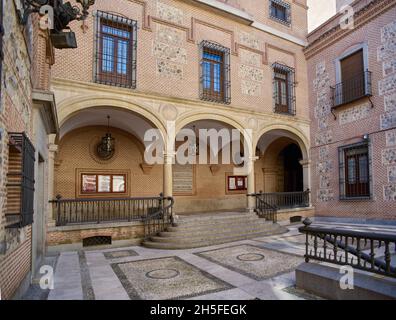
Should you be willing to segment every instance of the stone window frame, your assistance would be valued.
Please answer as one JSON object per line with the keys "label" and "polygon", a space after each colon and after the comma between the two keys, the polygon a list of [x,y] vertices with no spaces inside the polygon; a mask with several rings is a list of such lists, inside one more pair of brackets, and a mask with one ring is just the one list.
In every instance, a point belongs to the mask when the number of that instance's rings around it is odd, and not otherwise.
{"label": "stone window frame", "polygon": [[[270,19],[285,25],[289,27],[291,26],[291,4],[290,4],[287,2],[280,0],[269,0],[269,15]],[[286,10],[286,20],[284,20],[274,16],[271,14],[272,10],[272,6],[274,3],[285,8]]]}
{"label": "stone window frame", "polygon": [[[93,78],[95,83],[105,84],[106,85],[123,87],[131,89],[136,89],[137,85],[137,43],[138,39],[137,35],[138,27],[138,21],[131,19],[119,14],[97,10],[94,14],[94,59]],[[131,77],[131,81],[127,83],[119,83],[116,81],[102,81],[99,76],[100,61],[99,52],[99,43],[101,39],[101,20],[103,19],[112,22],[116,24],[124,25],[131,28],[131,57],[128,61],[131,65],[130,75]]]}
{"label": "stone window frame", "polygon": [[[274,113],[284,114],[285,115],[296,116],[296,94],[295,89],[296,85],[295,78],[295,69],[278,62],[274,62],[271,67],[272,69],[273,91],[273,107]],[[288,101],[288,112],[279,112],[277,108],[276,101],[277,97],[275,89],[276,74],[275,70],[281,70],[288,74],[288,93],[287,97]]]}
{"label": "stone window frame", "polygon": [[[363,141],[352,144],[342,146],[338,147],[338,152],[339,174],[339,200],[342,201],[365,201],[365,200],[369,201],[373,200],[373,183],[372,174],[373,170],[372,157],[373,154],[372,149],[372,144],[369,138]],[[345,151],[349,149],[362,147],[367,145],[368,153],[368,160],[369,196],[354,196],[356,197],[346,195],[346,187],[345,164],[346,166],[345,159]]]}
{"label": "stone window frame", "polygon": [[[231,104],[231,65],[230,48],[225,47],[217,43],[205,40],[204,40],[199,44],[200,66],[199,82],[200,86],[200,99],[206,101],[221,103],[226,104]],[[204,89],[204,77],[203,79],[204,72],[203,68],[204,64],[204,50],[207,49],[217,51],[223,54],[223,73],[222,84],[223,96],[221,99],[213,98],[209,95],[205,94]]]}

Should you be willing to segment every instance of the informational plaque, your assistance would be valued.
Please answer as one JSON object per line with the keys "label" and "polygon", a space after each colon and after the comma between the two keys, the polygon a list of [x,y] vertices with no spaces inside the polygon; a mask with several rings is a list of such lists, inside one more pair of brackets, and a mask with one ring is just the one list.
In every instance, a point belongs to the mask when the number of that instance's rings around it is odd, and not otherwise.
{"label": "informational plaque", "polygon": [[177,194],[182,195],[194,195],[194,165],[188,164],[184,165],[176,164],[173,167],[173,193],[177,195]]}

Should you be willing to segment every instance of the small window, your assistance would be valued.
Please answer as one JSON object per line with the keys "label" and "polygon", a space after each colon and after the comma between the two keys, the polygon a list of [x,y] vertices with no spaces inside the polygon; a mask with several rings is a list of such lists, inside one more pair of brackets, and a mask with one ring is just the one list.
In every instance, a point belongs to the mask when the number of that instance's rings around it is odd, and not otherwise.
{"label": "small window", "polygon": [[295,100],[294,89],[295,85],[294,78],[294,70],[286,66],[277,63],[273,65],[273,86],[274,104],[275,106],[274,111],[277,113],[281,113],[286,114],[295,115]]}
{"label": "small window", "polygon": [[227,187],[228,191],[246,191],[247,189],[247,177],[243,176],[228,176],[228,180]]}
{"label": "small window", "polygon": [[83,194],[99,194],[126,193],[126,175],[116,174],[118,175],[108,174],[81,174],[81,190]]}
{"label": "small window", "polygon": [[281,0],[270,0],[270,9],[269,7],[270,13],[270,17],[275,20],[284,24],[289,25],[291,24],[290,4],[287,3]]}
{"label": "small window", "polygon": [[137,35],[136,31],[137,27],[136,21],[119,16],[99,11],[97,21],[96,62],[96,82],[105,84],[132,88],[136,88],[136,55]]}
{"label": "small window", "polygon": [[230,64],[229,49],[207,41],[202,41],[201,46],[201,99],[204,100],[216,102],[227,103],[231,103],[230,94]]}
{"label": "small window", "polygon": [[341,198],[347,199],[360,198],[369,198],[371,194],[370,189],[370,168],[369,147],[368,142],[339,148],[340,158],[340,192]]}

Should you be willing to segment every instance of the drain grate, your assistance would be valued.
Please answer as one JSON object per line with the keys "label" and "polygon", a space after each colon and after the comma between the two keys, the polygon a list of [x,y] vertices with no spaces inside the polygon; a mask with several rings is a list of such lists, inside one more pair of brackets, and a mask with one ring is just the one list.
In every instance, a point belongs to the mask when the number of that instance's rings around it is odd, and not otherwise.
{"label": "drain grate", "polygon": [[111,236],[94,236],[96,237],[91,237],[83,239],[83,247],[96,246],[106,245],[110,245],[112,244],[112,240]]}

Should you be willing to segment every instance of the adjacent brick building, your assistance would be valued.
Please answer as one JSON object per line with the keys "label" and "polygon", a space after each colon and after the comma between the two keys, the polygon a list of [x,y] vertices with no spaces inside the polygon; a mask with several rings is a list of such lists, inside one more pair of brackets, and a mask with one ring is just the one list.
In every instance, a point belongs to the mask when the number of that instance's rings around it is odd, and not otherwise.
{"label": "adjacent brick building", "polygon": [[304,50],[308,64],[308,72],[310,99],[311,128],[312,200],[318,217],[351,218],[365,220],[395,220],[396,216],[396,129],[396,1],[361,0],[352,2],[353,18],[348,21],[354,25],[350,28],[340,28],[346,24],[342,12],[333,17],[308,35],[309,46]]}

